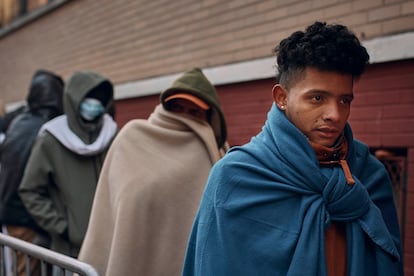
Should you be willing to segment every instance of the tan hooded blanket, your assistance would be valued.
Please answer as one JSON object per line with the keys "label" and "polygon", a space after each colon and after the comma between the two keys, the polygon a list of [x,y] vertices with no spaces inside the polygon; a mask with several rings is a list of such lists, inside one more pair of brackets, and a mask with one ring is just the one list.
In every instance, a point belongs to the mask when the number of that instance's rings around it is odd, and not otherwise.
{"label": "tan hooded blanket", "polygon": [[221,158],[212,128],[206,123],[174,114],[158,105],[148,120],[133,120],[124,126],[113,143],[104,164],[96,192],[88,230],[78,259],[93,265],[101,275],[118,275],[168,276],[181,275],[183,262],[190,231],[209,172],[213,164]]}

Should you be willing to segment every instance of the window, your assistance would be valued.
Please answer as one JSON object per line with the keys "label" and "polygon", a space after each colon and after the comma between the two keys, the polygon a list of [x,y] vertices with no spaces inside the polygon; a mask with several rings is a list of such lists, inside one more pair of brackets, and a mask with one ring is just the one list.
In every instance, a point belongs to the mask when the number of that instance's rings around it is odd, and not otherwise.
{"label": "window", "polygon": [[8,25],[12,21],[29,13],[38,8],[47,4],[50,0],[0,0],[1,12],[0,20],[1,22],[1,27]]}
{"label": "window", "polygon": [[0,37],[20,27],[41,16],[68,1],[69,0],[0,0]]}

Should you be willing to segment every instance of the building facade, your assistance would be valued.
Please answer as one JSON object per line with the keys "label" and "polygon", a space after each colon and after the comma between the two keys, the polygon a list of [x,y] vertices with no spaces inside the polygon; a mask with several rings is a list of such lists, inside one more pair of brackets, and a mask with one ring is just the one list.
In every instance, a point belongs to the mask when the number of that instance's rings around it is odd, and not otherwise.
{"label": "building facade", "polygon": [[24,1],[0,0],[1,21],[0,36],[0,96],[9,110],[23,102],[33,73],[38,68],[49,69],[67,78],[76,70],[94,70],[110,78],[115,85],[116,119],[122,127],[130,119],[147,117],[159,101],[159,93],[169,85],[181,73],[193,67],[200,67],[217,87],[229,127],[229,141],[231,145],[238,145],[248,142],[253,135],[260,131],[272,102],[271,90],[275,82],[275,59],[272,55],[272,49],[287,35],[317,20],[344,24],[350,27],[366,46],[371,57],[371,63],[355,88],[355,98],[351,120],[355,136],[367,144],[388,169],[395,186],[395,194],[404,241],[405,275],[414,275],[414,0],[305,0],[235,0],[231,1],[219,0],[141,0],[137,1],[117,0],[74,0]]}

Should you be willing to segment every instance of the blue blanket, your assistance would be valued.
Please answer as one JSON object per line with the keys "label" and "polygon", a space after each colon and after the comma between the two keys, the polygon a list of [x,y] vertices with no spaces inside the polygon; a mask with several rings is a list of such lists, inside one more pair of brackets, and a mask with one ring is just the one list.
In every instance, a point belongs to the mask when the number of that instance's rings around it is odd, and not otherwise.
{"label": "blue blanket", "polygon": [[287,120],[286,116],[273,105],[262,131],[247,144],[233,149],[213,167],[194,224],[188,245],[183,274],[187,276],[200,275],[222,276],[237,275],[260,276],[273,275],[313,275],[322,276],[327,275],[324,241],[325,230],[332,221],[341,221],[345,226],[347,241],[347,266],[348,275],[402,275],[402,263],[400,255],[400,240],[398,222],[392,196],[392,189],[387,172],[379,161],[369,153],[367,146],[353,139],[351,128],[347,125],[345,129],[345,136],[348,142],[348,150],[347,161],[355,181],[354,185],[348,185],[341,167],[320,167],[314,151],[304,135]]}

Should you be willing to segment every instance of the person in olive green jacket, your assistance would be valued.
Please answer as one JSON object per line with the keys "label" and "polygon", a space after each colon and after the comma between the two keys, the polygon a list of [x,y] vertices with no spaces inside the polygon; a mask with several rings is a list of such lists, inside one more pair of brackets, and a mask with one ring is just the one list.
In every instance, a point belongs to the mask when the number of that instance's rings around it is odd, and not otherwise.
{"label": "person in olive green jacket", "polygon": [[22,181],[19,188],[19,194],[24,204],[39,226],[48,232],[51,237],[51,249],[73,257],[77,257],[86,231],[93,199],[101,168],[108,149],[117,132],[117,126],[111,116],[106,113],[113,107],[113,87],[110,81],[97,73],[85,71],[74,72],[70,78],[65,89],[63,97],[64,109],[65,114],[48,122],[41,128],[26,167]]}

